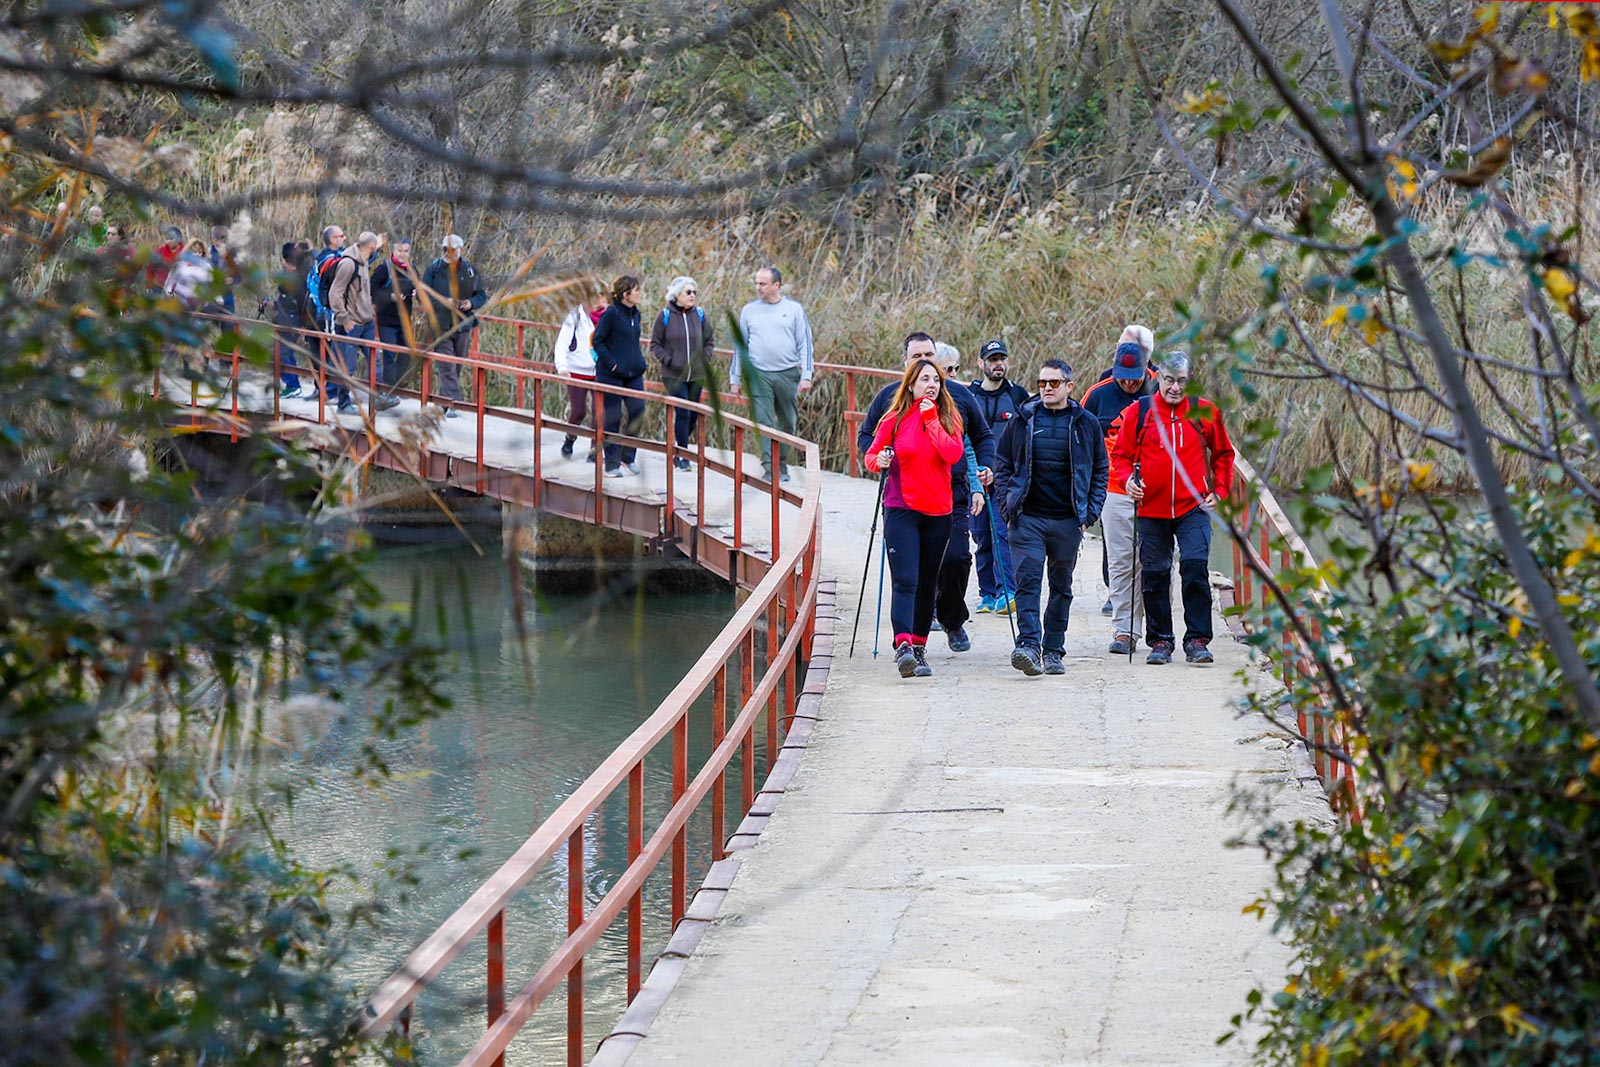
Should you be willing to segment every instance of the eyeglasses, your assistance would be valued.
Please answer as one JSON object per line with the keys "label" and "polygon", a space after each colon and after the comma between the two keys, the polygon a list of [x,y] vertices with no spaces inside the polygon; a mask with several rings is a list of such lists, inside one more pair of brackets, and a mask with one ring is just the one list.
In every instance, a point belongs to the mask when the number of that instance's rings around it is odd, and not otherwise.
{"label": "eyeglasses", "polygon": [[1037,386],[1041,389],[1064,387],[1067,385],[1067,380],[1053,378],[1051,379],[1038,379]]}
{"label": "eyeglasses", "polygon": [[1188,376],[1176,377],[1164,374],[1159,375],[1159,381],[1162,386],[1186,386],[1189,380]]}

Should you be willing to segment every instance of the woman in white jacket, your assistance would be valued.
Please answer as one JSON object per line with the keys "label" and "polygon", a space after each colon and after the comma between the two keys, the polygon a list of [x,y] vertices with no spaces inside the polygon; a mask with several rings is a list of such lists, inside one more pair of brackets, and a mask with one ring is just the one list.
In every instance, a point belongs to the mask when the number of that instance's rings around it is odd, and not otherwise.
{"label": "woman in white jacket", "polygon": [[[579,382],[592,382],[595,378],[595,358],[591,342],[595,324],[607,305],[601,297],[592,309],[580,304],[568,314],[562,324],[555,346],[554,361],[558,372]],[[568,384],[569,422],[579,426],[588,415],[591,428],[594,423],[589,391],[576,384]],[[567,434],[560,453],[566,458],[573,458],[576,435]],[[586,462],[592,462],[594,457],[592,446]]]}

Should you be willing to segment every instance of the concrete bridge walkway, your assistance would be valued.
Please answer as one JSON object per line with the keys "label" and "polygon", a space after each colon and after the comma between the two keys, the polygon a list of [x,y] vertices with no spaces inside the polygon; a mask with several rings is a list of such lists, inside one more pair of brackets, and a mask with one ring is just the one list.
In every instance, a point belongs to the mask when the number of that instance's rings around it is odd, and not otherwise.
{"label": "concrete bridge walkway", "polygon": [[930,638],[931,679],[900,679],[886,655],[871,658],[877,563],[873,564],[857,656],[845,658],[873,500],[872,483],[830,475],[825,490],[825,570],[838,579],[840,612],[829,685],[804,763],[741,869],[676,989],[629,1062],[635,1064],[1190,1064],[1243,1062],[1248,1048],[1215,1044],[1254,983],[1273,990],[1282,980],[1289,952],[1262,922],[1241,913],[1270,879],[1260,853],[1224,845],[1242,823],[1227,812],[1232,784],[1268,785],[1277,804],[1316,818],[1329,817],[1317,783],[1303,781],[1286,743],[1232,709],[1246,655],[1218,618],[1215,667],[1151,666],[1107,655],[1098,541],[1086,540],[1076,579],[1064,677],[1027,678],[1008,665],[1011,637],[1004,616],[980,615],[970,627],[973,649],[954,655],[937,632]]}
{"label": "concrete bridge walkway", "polygon": [[[1282,740],[1233,709],[1246,656],[1218,618],[1214,668],[1152,667],[1107,655],[1098,541],[1087,538],[1077,574],[1064,677],[1027,678],[1009,667],[1010,633],[1004,616],[977,616],[971,652],[953,655],[937,633],[930,640],[931,679],[900,679],[887,655],[871,657],[877,572],[874,558],[856,657],[845,658],[876,491],[874,482],[825,473],[822,566],[839,584],[830,682],[804,762],[727,892],[701,892],[721,908],[630,1064],[1199,1064],[1244,1062],[1248,1047],[1215,1044],[1252,986],[1277,987],[1289,954],[1265,924],[1241,912],[1267,884],[1270,873],[1258,853],[1225,845],[1245,824],[1227,811],[1234,783],[1268,787],[1274,807],[1309,818],[1331,818],[1319,786]],[[531,430],[490,420],[484,453],[499,469],[516,470],[531,460]],[[659,500],[666,486],[663,457],[641,452],[642,476],[607,485],[608,491]],[[545,433],[546,477],[592,485],[592,466],[558,458],[559,434]],[[474,419],[443,423],[432,449],[469,457],[476,448]],[[732,481],[708,476],[704,518],[715,525],[731,521]],[[766,542],[765,498],[754,492],[746,507],[746,540]],[[416,401],[377,418],[378,432],[391,437]],[[260,383],[240,400],[245,410],[272,410]],[[315,419],[315,405],[290,401],[284,412]],[[687,502],[692,482],[680,478],[676,495]]]}

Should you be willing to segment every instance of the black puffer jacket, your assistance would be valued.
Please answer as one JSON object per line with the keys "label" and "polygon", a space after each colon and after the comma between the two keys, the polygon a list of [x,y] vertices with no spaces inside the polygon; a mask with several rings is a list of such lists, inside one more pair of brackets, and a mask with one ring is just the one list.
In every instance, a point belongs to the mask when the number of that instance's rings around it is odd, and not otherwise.
{"label": "black puffer jacket", "polygon": [[596,372],[615,379],[626,380],[643,376],[647,367],[640,343],[640,313],[637,307],[630,307],[615,301],[607,307],[596,326],[591,343],[595,354]]}

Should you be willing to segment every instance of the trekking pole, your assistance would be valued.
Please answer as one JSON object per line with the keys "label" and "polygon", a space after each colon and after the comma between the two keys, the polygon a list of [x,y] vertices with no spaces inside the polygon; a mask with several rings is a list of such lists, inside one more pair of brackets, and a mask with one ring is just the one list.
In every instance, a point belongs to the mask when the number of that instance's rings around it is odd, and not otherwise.
{"label": "trekking pole", "polygon": [[[1133,504],[1131,556],[1132,554],[1132,582],[1138,582],[1140,578],[1139,573],[1138,501],[1129,496]],[[1132,666],[1134,649],[1133,620],[1134,616],[1130,585],[1128,664]],[[1142,482],[1139,463],[1135,462],[1133,468],[1133,480]]]}
{"label": "trekking pole", "polygon": [[887,561],[887,544],[886,539],[882,542],[882,548],[880,554],[880,565],[874,635],[873,655],[876,660],[879,653],[879,642],[881,635],[881,623],[884,577]]}
{"label": "trekking pole", "polygon": [[[865,584],[869,576],[872,549],[885,492],[887,478],[885,473],[880,472],[879,487],[869,532],[868,548],[865,555],[862,578],[858,595],[858,605],[853,626],[851,644],[847,658],[852,657],[856,644],[862,607],[864,603]],[[881,617],[881,596],[882,574],[880,566],[879,613]],[[877,656],[877,640],[875,634],[874,655]]]}

